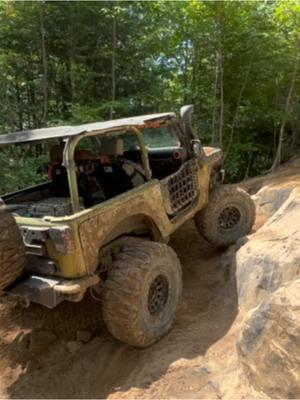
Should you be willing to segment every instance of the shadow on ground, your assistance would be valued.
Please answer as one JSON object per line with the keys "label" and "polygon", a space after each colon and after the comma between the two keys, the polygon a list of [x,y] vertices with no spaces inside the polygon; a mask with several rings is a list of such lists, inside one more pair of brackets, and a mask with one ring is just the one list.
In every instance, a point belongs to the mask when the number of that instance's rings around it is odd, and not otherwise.
{"label": "shadow on ground", "polygon": [[[199,237],[192,223],[190,222],[177,232],[170,242],[180,257],[183,269],[184,291],[176,322],[172,331],[157,343],[144,350],[138,350],[122,344],[113,339],[106,331],[101,320],[101,304],[88,298],[80,304],[65,303],[51,311],[34,305],[24,311],[15,306],[5,313],[1,311],[0,326],[1,339],[0,344],[1,371],[7,382],[6,395],[11,398],[104,398],[115,392],[125,392],[131,388],[147,388],[154,382],[158,381],[168,370],[182,359],[193,359],[205,354],[211,346],[227,333],[237,314],[237,297],[235,283],[230,281],[222,265],[222,252],[218,252]],[[81,344],[72,353],[66,344],[74,338],[78,329],[87,329],[93,333],[93,339],[86,344]],[[47,344],[33,347],[30,343],[31,330],[51,333]]]}

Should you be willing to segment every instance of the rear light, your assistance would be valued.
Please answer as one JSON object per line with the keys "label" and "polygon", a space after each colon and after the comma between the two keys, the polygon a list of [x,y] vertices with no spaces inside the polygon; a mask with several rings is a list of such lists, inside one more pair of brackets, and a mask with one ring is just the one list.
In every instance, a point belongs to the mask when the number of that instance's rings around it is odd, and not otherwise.
{"label": "rear light", "polygon": [[74,253],[75,251],[75,244],[74,242],[71,228],[68,226],[58,226],[49,229],[49,235],[55,247],[56,251],[60,253],[65,255],[67,254]]}
{"label": "rear light", "polygon": [[45,227],[23,226],[20,227],[24,243],[26,247],[26,253],[30,255],[40,256],[47,257],[47,252],[46,243],[49,239],[52,241],[56,251],[62,254],[69,254],[75,252],[75,246],[74,242],[71,228],[65,225],[63,226],[55,226],[51,228]]}

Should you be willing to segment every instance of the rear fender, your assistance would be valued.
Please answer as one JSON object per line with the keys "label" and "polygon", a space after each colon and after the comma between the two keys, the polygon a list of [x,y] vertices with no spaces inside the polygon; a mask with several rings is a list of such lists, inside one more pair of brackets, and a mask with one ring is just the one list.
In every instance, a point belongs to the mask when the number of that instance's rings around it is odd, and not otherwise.
{"label": "rear fender", "polygon": [[106,237],[104,241],[104,245],[120,237],[125,235],[140,236],[148,236],[150,239],[161,242],[164,241],[163,236],[161,232],[156,224],[149,216],[141,214],[137,214],[129,217],[124,218],[118,225],[116,225]]}

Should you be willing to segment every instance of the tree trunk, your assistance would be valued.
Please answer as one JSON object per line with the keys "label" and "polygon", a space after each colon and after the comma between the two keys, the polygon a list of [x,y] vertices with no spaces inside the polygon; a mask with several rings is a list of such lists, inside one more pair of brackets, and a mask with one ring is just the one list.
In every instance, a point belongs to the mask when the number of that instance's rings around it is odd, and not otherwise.
{"label": "tree trunk", "polygon": [[287,119],[290,113],[291,108],[292,104],[292,98],[295,84],[297,77],[298,70],[299,66],[300,56],[299,50],[297,56],[295,60],[294,69],[289,89],[288,95],[286,101],[285,109],[280,128],[277,149],[276,153],[271,170],[272,172],[277,169],[281,162],[282,154],[282,148],[284,137],[285,128]]}
{"label": "tree trunk", "polygon": [[[276,153],[277,143],[277,134],[278,128],[277,123],[277,119],[278,118],[274,117],[273,126],[273,145],[272,154],[274,160],[274,158]],[[277,110],[279,109],[279,91],[278,78],[276,78],[275,81],[275,92],[274,109]]]}
{"label": "tree trunk", "polygon": [[[196,39],[194,36],[193,41],[193,56],[192,65],[191,83],[191,87],[195,87],[197,86],[198,66],[199,54],[199,50]],[[196,96],[194,90],[192,93],[192,104],[195,104],[197,96]]]}
{"label": "tree trunk", "polygon": [[297,120],[293,120],[291,121],[292,137],[292,146],[296,146],[297,144],[297,139],[298,141],[300,131],[299,126],[299,121]]}
{"label": "tree trunk", "polygon": [[36,104],[36,94],[34,84],[35,73],[32,69],[32,65],[30,61],[27,63],[26,72],[26,79],[28,83],[26,86],[27,86],[26,95],[27,99],[26,104],[26,109],[27,119],[26,123],[27,127],[32,128],[36,128],[40,127],[41,123],[41,115],[37,110],[38,106]]}
{"label": "tree trunk", "polygon": [[21,98],[20,86],[16,76],[15,86],[16,100],[16,101],[18,121],[17,125],[19,130],[23,130],[23,110]]}
{"label": "tree trunk", "polygon": [[245,180],[249,177],[249,173],[252,165],[253,157],[253,153],[252,151],[249,155],[248,153],[248,159],[247,166],[243,180]]}
{"label": "tree trunk", "polygon": [[188,42],[186,39],[184,47],[184,56],[183,75],[183,104],[187,104],[188,102],[188,67],[190,62],[190,58]]}
{"label": "tree trunk", "polygon": [[218,52],[216,52],[215,74],[214,87],[214,95],[213,93],[214,102],[212,120],[212,131],[211,144],[214,145],[216,144],[216,140],[217,132],[216,133],[217,127],[217,120],[216,122],[217,116],[217,104],[218,106],[217,97],[218,93],[219,73],[219,65]]}
{"label": "tree trunk", "polygon": [[111,102],[110,115],[110,119],[113,119],[115,113],[114,106],[116,95],[116,43],[117,39],[116,34],[116,18],[114,15],[112,23],[112,54],[111,75],[111,85],[112,83],[111,90]]}
{"label": "tree trunk", "polygon": [[223,140],[223,136],[224,116],[224,93],[223,68],[223,56],[221,42],[220,40],[219,53],[219,62],[220,82],[220,115],[219,120],[220,118],[219,125],[219,138],[218,142],[220,147],[222,146]]}
{"label": "tree trunk", "polygon": [[73,99],[72,84],[71,78],[72,72],[71,60],[70,59],[69,55],[68,53],[64,63],[64,69],[63,74],[61,78],[60,85],[61,99],[63,118],[67,119],[70,117],[71,113],[71,108],[70,108]]}
{"label": "tree trunk", "polygon": [[234,114],[231,126],[229,141],[226,152],[224,158],[227,156],[232,145],[233,141],[235,127],[238,120],[239,115],[239,111],[244,91],[248,82],[248,80],[252,66],[252,58],[249,63],[247,71],[240,90],[236,106],[235,114]]}
{"label": "tree trunk", "polygon": [[48,113],[48,64],[47,55],[45,35],[44,16],[44,6],[42,2],[40,2],[39,10],[40,20],[41,42],[42,57],[43,69],[43,106],[42,123],[45,124],[47,123]]}
{"label": "tree trunk", "polygon": [[75,90],[74,80],[73,76],[74,58],[74,54],[76,54],[75,50],[74,39],[74,27],[76,27],[76,23],[75,21],[74,14],[75,10],[73,6],[77,7],[76,6],[76,2],[71,2],[70,6],[69,17],[70,28],[68,32],[69,36],[68,57],[68,71],[69,77],[68,77],[70,89],[71,98],[71,102],[73,102]]}

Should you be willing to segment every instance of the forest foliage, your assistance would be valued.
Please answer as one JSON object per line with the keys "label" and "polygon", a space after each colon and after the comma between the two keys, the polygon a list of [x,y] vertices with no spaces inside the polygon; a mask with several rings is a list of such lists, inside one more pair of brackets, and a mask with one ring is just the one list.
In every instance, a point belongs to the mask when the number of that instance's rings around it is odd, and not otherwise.
{"label": "forest foliage", "polygon": [[[17,2],[1,0],[0,5],[0,133],[63,124],[75,124],[154,112],[177,111],[184,104],[195,104],[194,125],[204,143],[220,146],[224,149],[227,173],[230,181],[237,181],[276,167],[282,162],[299,153],[300,145],[300,84],[299,79],[300,37],[300,3],[296,1],[163,1],[101,1],[61,1]],[[13,179],[34,180],[34,172],[28,170],[36,163],[31,160],[23,173]],[[0,162],[7,165],[8,153],[0,152]],[[2,188],[6,187],[2,179]]]}

